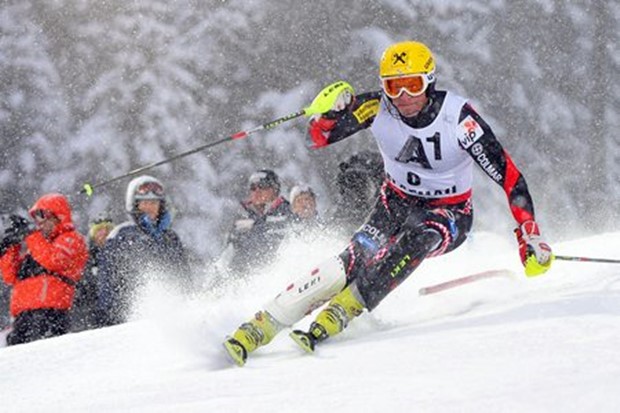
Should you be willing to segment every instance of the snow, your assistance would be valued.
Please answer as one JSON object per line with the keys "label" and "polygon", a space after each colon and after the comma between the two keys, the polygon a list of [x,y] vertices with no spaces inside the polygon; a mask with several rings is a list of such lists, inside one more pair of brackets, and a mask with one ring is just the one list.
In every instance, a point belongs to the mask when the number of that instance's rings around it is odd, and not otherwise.
{"label": "snow", "polygon": [[[186,299],[153,285],[137,306],[136,320],[123,325],[0,349],[0,412],[130,411],[134,412],[281,411],[310,412],[324,411],[361,412],[497,412],[502,411],[557,412],[615,412],[620,406],[620,265],[555,261],[553,268],[544,276],[528,279],[523,276],[512,241],[487,233],[476,233],[471,241],[450,255],[429,260],[372,313],[360,316],[342,334],[323,344],[314,355],[303,354],[283,332],[272,344],[254,353],[244,369],[229,364],[221,351],[221,341],[293,277],[301,263],[308,266],[337,250],[342,240],[318,240],[311,249],[295,243],[285,246],[284,258],[266,272],[231,288]],[[553,245],[557,254],[617,258],[620,232]],[[417,294],[419,288],[489,269],[506,269],[506,274],[422,297]],[[299,323],[303,327],[312,320],[308,318]]]}

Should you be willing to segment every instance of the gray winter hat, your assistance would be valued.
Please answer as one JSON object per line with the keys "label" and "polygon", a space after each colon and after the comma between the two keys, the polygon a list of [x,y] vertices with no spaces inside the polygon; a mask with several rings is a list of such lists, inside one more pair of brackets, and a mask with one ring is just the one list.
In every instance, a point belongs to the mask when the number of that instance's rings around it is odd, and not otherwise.
{"label": "gray winter hat", "polygon": [[250,187],[268,188],[272,188],[276,189],[276,191],[280,192],[280,181],[278,175],[272,170],[267,169],[263,169],[254,173],[250,176],[249,181]]}

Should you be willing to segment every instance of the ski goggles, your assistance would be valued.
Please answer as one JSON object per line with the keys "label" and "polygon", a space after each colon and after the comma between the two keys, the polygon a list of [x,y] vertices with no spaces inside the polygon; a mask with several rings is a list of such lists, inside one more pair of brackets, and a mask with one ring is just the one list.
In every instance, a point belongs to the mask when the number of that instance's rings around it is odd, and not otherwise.
{"label": "ski goggles", "polygon": [[136,190],[136,195],[142,196],[150,194],[154,195],[158,197],[164,197],[164,190],[163,186],[156,182],[146,182],[139,186]]}
{"label": "ski goggles", "polygon": [[404,91],[411,96],[414,97],[422,95],[426,90],[431,81],[431,76],[424,74],[416,74],[412,75],[400,76],[382,78],[382,89],[389,98],[395,99],[401,96]]}

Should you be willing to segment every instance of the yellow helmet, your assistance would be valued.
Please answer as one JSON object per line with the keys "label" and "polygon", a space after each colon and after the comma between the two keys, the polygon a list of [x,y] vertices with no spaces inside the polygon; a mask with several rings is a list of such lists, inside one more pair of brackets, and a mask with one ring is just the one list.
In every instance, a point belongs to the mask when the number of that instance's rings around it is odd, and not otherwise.
{"label": "yellow helmet", "polygon": [[380,77],[384,78],[389,77],[416,74],[424,74],[428,75],[430,81],[434,80],[435,61],[432,53],[428,47],[420,42],[409,41],[394,44],[388,47],[383,53],[380,63]]}

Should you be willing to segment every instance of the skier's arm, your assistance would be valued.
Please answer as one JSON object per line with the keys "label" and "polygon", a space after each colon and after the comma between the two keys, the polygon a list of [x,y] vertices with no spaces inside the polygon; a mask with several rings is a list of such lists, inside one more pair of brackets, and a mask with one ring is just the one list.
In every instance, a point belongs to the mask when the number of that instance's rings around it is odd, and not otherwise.
{"label": "skier's arm", "polygon": [[310,139],[310,146],[313,148],[320,148],[342,140],[371,125],[379,109],[379,105],[381,96],[381,92],[368,92],[353,97],[351,101],[343,109],[337,110],[331,110],[321,115],[314,116],[310,121],[308,129],[308,136]]}
{"label": "skier's arm", "polygon": [[551,262],[551,249],[541,236],[538,225],[535,220],[534,205],[525,179],[508,154],[496,138],[490,127],[470,105],[466,104],[462,109],[459,119],[458,135],[461,147],[465,149],[487,175],[501,186],[506,194],[511,212],[518,225],[515,231],[519,244],[520,257],[525,267],[526,275],[531,276],[542,274],[549,269]]}
{"label": "skier's arm", "polygon": [[522,225],[525,221],[535,221],[534,205],[525,180],[507,152],[498,141],[490,127],[470,105],[466,104],[462,109],[459,120],[459,143],[489,177],[502,187],[507,197],[511,212],[518,225]]}

